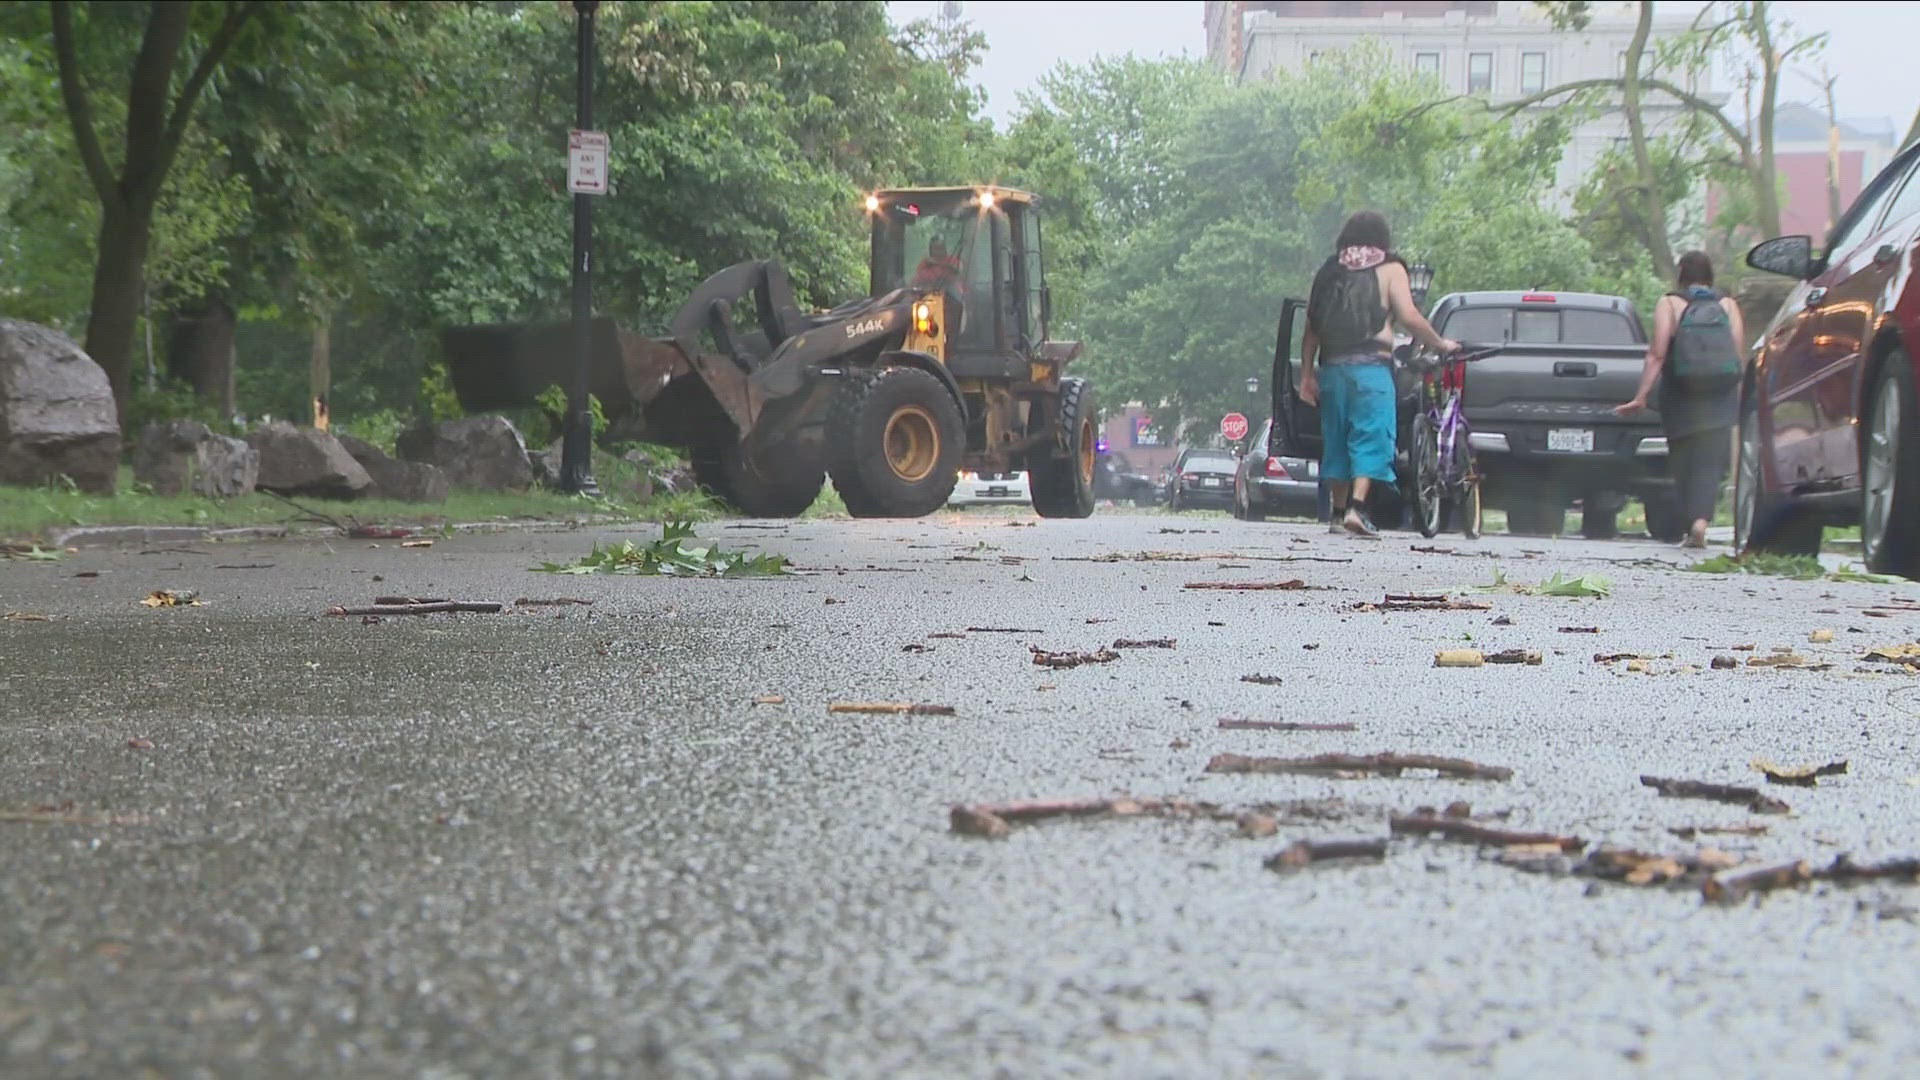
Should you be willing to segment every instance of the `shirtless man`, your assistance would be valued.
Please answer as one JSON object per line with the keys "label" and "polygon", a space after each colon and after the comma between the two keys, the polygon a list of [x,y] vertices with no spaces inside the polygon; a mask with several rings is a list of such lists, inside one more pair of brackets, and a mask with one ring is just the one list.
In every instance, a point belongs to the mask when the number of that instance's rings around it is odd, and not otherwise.
{"label": "shirtless man", "polygon": [[[1320,474],[1330,484],[1330,530],[1374,539],[1379,533],[1364,510],[1373,482],[1393,483],[1398,404],[1392,370],[1392,324],[1397,322],[1421,342],[1443,354],[1458,351],[1458,343],[1438,335],[1413,303],[1406,265],[1391,249],[1390,230],[1381,214],[1365,211],[1353,215],[1343,227],[1331,256],[1316,275],[1307,311],[1308,323],[1304,334],[1299,392],[1303,401],[1319,405],[1324,446]],[[1326,368],[1324,387],[1319,370]]]}

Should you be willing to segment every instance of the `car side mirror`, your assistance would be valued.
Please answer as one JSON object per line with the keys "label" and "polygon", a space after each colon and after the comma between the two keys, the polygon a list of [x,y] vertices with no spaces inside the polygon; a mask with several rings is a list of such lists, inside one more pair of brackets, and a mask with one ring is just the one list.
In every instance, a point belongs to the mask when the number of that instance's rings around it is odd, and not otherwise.
{"label": "car side mirror", "polygon": [[1752,268],[1804,281],[1813,275],[1812,238],[1803,234],[1774,238],[1757,245],[1749,251],[1746,261]]}

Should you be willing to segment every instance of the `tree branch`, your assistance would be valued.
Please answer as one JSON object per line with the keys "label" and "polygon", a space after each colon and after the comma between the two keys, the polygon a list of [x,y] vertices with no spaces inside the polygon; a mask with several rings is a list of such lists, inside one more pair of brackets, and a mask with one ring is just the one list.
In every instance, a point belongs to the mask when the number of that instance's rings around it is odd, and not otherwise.
{"label": "tree branch", "polygon": [[158,167],[173,69],[188,32],[192,0],[153,0],[129,81],[121,185],[123,197],[131,204],[153,202],[165,171]]}
{"label": "tree branch", "polygon": [[169,116],[159,149],[163,174],[182,141],[198,97],[244,26],[262,6],[263,0],[247,0],[243,3],[230,3],[220,26],[212,38],[183,86]]}
{"label": "tree branch", "polygon": [[61,93],[75,141],[89,178],[103,204],[110,204],[118,200],[117,182],[101,148],[94,125],[88,93],[79,70],[73,33],[70,0],[52,0],[51,7],[53,33]]}

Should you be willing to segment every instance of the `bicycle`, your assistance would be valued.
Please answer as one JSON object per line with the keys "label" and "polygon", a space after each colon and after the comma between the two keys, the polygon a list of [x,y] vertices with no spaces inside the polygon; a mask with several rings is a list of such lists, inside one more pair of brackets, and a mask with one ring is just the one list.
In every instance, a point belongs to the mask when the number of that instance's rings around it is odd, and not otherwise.
{"label": "bicycle", "polygon": [[1424,537],[1431,538],[1449,528],[1452,519],[1466,538],[1475,539],[1480,536],[1482,511],[1480,481],[1470,442],[1471,429],[1461,406],[1466,364],[1500,353],[1500,348],[1463,346],[1458,352],[1421,362],[1417,357],[1411,364],[1422,369],[1421,405],[1413,420],[1410,444],[1416,524]]}

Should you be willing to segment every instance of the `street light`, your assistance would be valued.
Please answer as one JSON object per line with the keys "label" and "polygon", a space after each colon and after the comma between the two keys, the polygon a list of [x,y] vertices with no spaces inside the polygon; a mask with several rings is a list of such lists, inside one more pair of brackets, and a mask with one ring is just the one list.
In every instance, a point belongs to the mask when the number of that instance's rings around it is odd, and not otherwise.
{"label": "street light", "polygon": [[1434,271],[1423,259],[1415,262],[1408,267],[1409,285],[1416,307],[1425,308],[1428,293],[1433,281]]}

